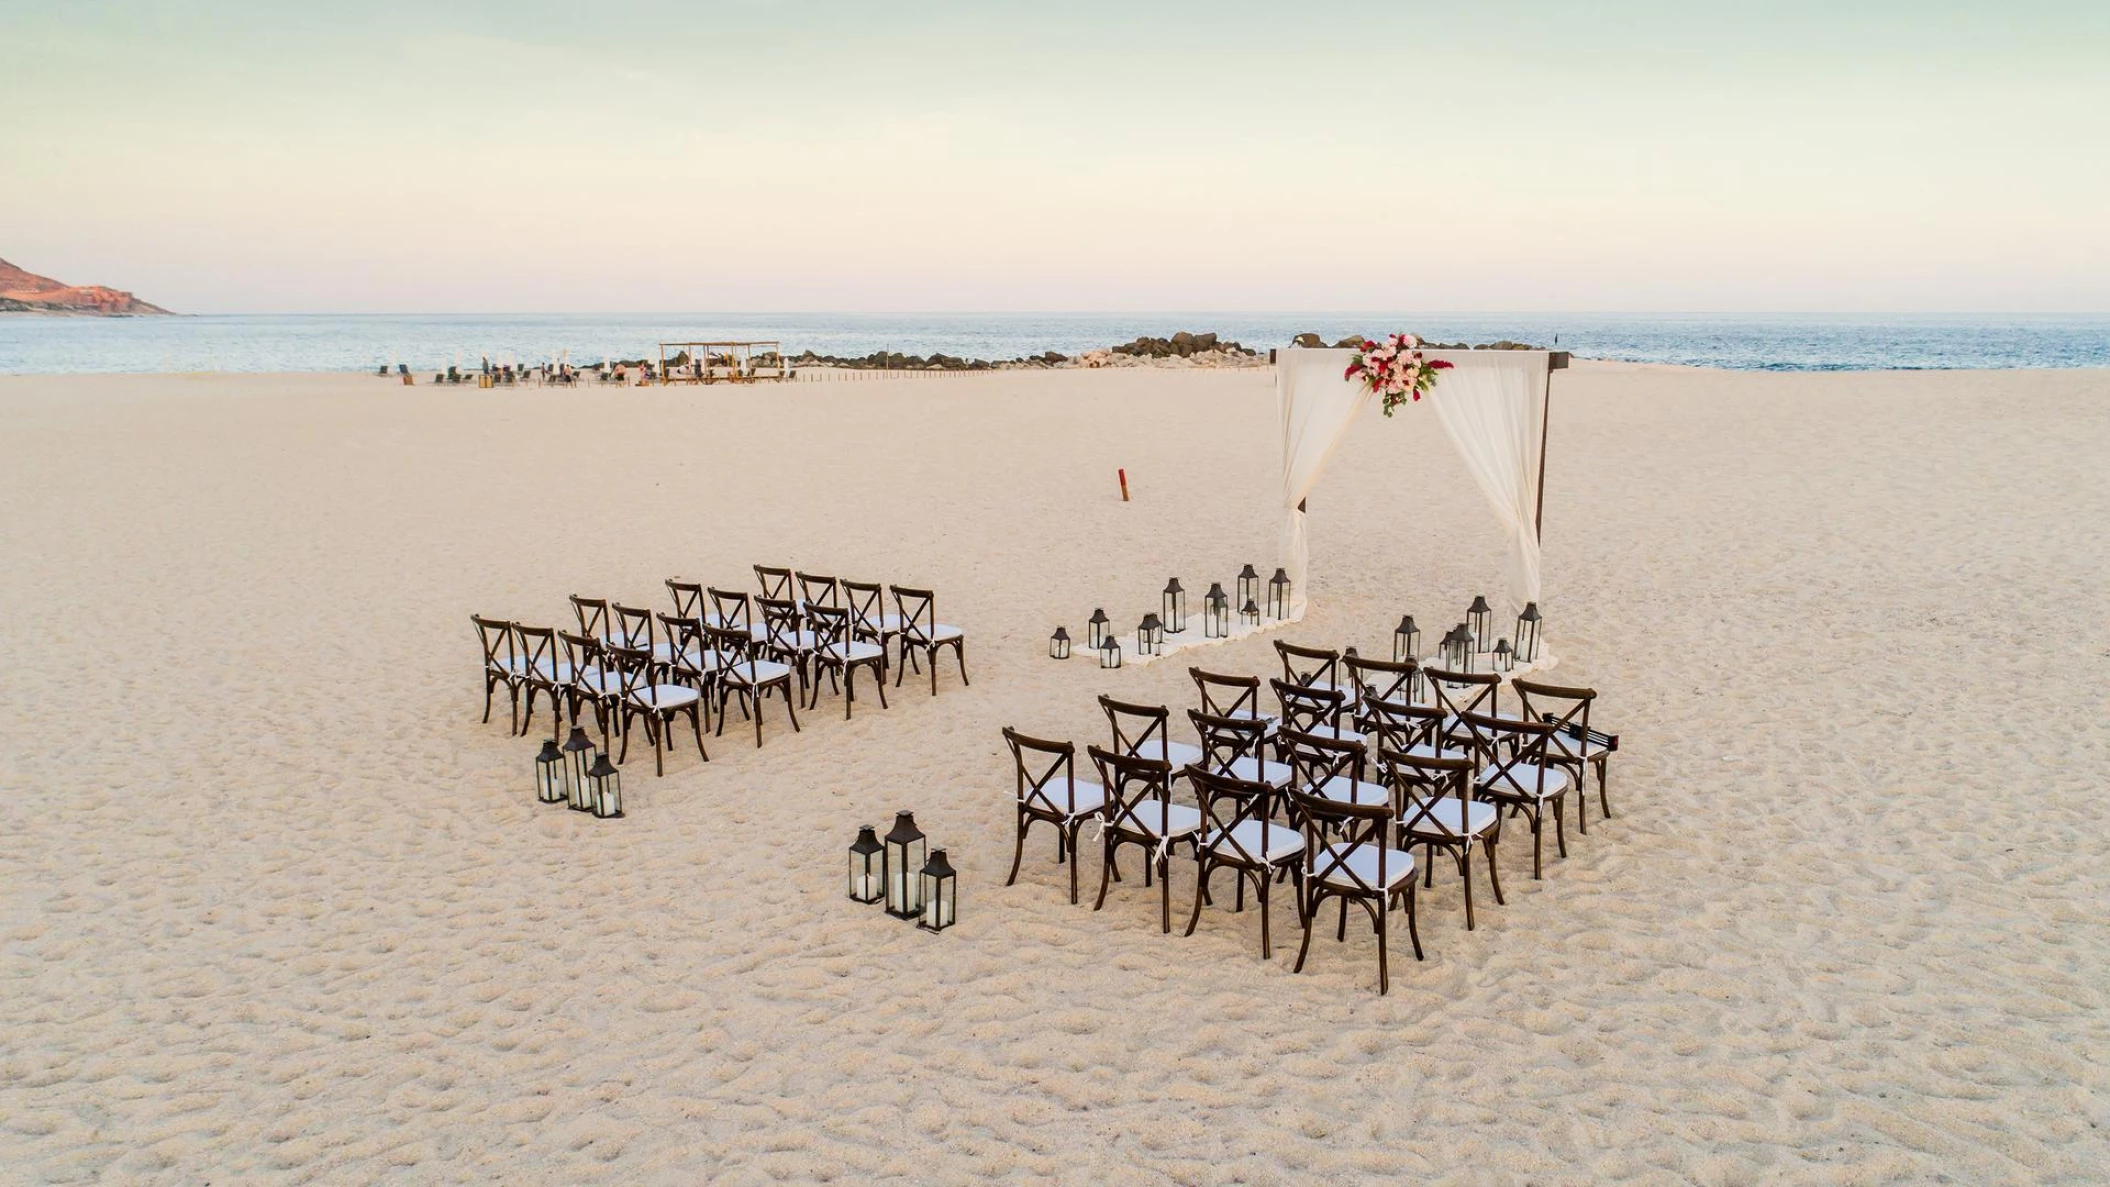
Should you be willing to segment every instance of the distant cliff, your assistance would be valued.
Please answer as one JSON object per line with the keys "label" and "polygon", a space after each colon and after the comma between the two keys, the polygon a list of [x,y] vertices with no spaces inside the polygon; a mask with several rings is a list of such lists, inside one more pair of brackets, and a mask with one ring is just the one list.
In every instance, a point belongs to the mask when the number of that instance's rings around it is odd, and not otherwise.
{"label": "distant cliff", "polygon": [[0,312],[68,313],[112,316],[135,315],[164,315],[170,311],[140,300],[130,293],[101,286],[75,286],[28,272],[4,260],[0,260]]}

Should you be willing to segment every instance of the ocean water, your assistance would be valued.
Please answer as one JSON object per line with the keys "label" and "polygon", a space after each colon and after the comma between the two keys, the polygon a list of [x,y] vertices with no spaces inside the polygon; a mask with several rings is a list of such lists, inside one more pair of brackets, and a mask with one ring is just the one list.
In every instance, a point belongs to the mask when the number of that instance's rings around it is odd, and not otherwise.
{"label": "ocean water", "polygon": [[1286,345],[1298,332],[1316,332],[1330,342],[1354,333],[1415,332],[1430,340],[1484,342],[1505,339],[1572,350],[1578,357],[1765,370],[1845,370],[2110,366],[2110,314],[1648,314],[1335,312],[1239,313],[794,314],[222,315],[115,319],[0,315],[0,374],[106,372],[195,372],[366,371],[400,362],[421,373],[491,361],[532,364],[562,356],[583,365],[607,358],[655,357],[659,341],[775,339],[789,351],[858,357],[876,350],[1000,359],[1057,351],[1066,354],[1179,330],[1210,331],[1258,350]]}

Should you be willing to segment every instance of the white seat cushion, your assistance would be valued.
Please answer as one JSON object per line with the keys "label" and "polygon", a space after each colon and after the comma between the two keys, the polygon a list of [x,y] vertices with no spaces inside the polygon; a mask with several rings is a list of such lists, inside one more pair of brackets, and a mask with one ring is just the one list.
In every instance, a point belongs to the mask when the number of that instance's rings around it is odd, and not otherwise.
{"label": "white seat cushion", "polygon": [[588,668],[581,671],[573,682],[576,687],[590,695],[609,696],[620,695],[622,688],[619,673]]}
{"label": "white seat cushion", "polygon": [[1420,807],[1409,807],[1401,817],[1409,832],[1415,836],[1444,837],[1474,836],[1495,826],[1499,812],[1493,804],[1473,800],[1466,805],[1461,825],[1461,801],[1454,796],[1447,796],[1427,808],[1425,815]]}
{"label": "white seat cushion", "polygon": [[933,644],[964,638],[964,633],[960,627],[944,624],[933,624],[926,633],[919,629],[904,623],[900,629],[908,630],[912,635],[922,636],[922,641]]}
{"label": "white seat cushion", "polygon": [[724,662],[720,653],[712,650],[700,650],[692,646],[674,661],[676,666],[692,672],[705,673],[716,671]]}
{"label": "white seat cushion", "polygon": [[1109,819],[1116,828],[1133,831],[1140,827],[1159,838],[1176,838],[1198,833],[1202,828],[1202,817],[1199,809],[1187,805],[1165,804],[1153,799],[1131,807],[1125,813],[1117,809],[1109,815]]}
{"label": "white seat cushion", "polygon": [[1597,759],[1610,752],[1608,747],[1601,743],[1579,740],[1568,734],[1561,732],[1556,732],[1548,736],[1548,749],[1561,751],[1565,755],[1572,758],[1577,757],[1588,759]]}
{"label": "white seat cushion", "polygon": [[[1383,849],[1383,882],[1379,881],[1380,846],[1368,842],[1349,847],[1335,842],[1310,858],[1309,868],[1320,875],[1320,882],[1356,890],[1358,878],[1363,886],[1389,890],[1412,878],[1415,872],[1414,857],[1402,850]],[[1339,864],[1347,868],[1332,868],[1337,858],[1343,858]]]}
{"label": "white seat cushion", "polygon": [[851,642],[846,645],[839,643],[830,644],[820,650],[829,658],[845,662],[855,662],[883,658],[887,652],[877,644],[858,642]]}
{"label": "white seat cushion", "polygon": [[1177,774],[1179,769],[1191,764],[1201,764],[1204,760],[1204,752],[1196,745],[1178,742],[1162,742],[1155,737],[1135,748],[1135,756],[1147,759],[1164,761],[1170,764]]}
{"label": "white seat cushion", "polygon": [[810,652],[818,647],[818,637],[814,632],[803,630],[782,632],[768,638],[768,645],[774,649],[798,652]]}
{"label": "white seat cushion", "polygon": [[1452,759],[1471,758],[1472,752],[1469,748],[1461,746],[1443,746],[1425,742],[1417,743],[1401,753],[1418,758],[1441,758]]}
{"label": "white seat cushion", "polygon": [[1051,810],[1072,817],[1094,814],[1106,803],[1106,792],[1100,784],[1077,779],[1074,783],[1052,782],[1037,793],[1030,789],[1020,802],[1028,807],[1044,811]]}
{"label": "white seat cushion", "polygon": [[1294,770],[1289,765],[1248,755],[1233,760],[1229,765],[1228,772],[1231,777],[1250,782],[1263,783],[1277,787],[1286,787],[1294,779]]}
{"label": "white seat cushion", "polygon": [[722,668],[722,678],[736,685],[755,684],[765,684],[790,677],[791,669],[787,665],[771,661],[758,661],[748,662],[734,662]]}
{"label": "white seat cushion", "polygon": [[1387,805],[1391,803],[1391,790],[1382,785],[1353,779],[1346,775],[1336,775],[1317,788],[1317,792],[1321,797],[1338,802],[1366,805]]}
{"label": "white seat cushion", "polygon": [[1478,783],[1484,789],[1510,795],[1520,795],[1542,799],[1559,795],[1569,787],[1569,775],[1564,769],[1550,766],[1542,768],[1531,764],[1517,763],[1505,769],[1492,764],[1480,773]]}
{"label": "white seat cushion", "polygon": [[1305,840],[1298,831],[1284,825],[1247,819],[1227,830],[1220,828],[1211,831],[1203,843],[1205,849],[1252,862],[1275,862],[1303,853]]}
{"label": "white seat cushion", "polygon": [[695,690],[681,685],[654,685],[649,688],[633,693],[632,699],[645,707],[656,710],[670,710],[684,707],[699,700],[701,695]]}

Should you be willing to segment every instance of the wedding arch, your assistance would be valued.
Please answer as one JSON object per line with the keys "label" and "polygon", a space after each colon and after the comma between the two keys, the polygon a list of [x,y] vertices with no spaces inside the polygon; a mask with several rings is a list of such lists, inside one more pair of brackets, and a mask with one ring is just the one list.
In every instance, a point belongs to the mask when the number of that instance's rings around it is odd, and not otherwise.
{"label": "wedding arch", "polygon": [[[1507,595],[1513,614],[1540,600],[1543,493],[1552,371],[1568,367],[1569,352],[1537,350],[1423,350],[1427,358],[1451,364],[1431,390],[1403,413],[1426,409],[1441,425],[1503,527],[1507,546]],[[1307,499],[1358,413],[1376,398],[1360,380],[1345,377],[1355,350],[1291,348],[1276,352],[1276,382],[1282,433],[1282,519],[1279,544],[1280,562],[1292,583],[1288,622],[1302,618],[1308,603],[1309,550],[1306,531]]]}

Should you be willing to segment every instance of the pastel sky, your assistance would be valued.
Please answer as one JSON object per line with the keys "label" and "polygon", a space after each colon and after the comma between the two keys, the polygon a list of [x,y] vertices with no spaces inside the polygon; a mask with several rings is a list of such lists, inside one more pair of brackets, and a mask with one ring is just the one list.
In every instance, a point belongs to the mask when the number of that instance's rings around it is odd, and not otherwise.
{"label": "pastel sky", "polygon": [[2110,310],[2110,4],[2103,0],[1448,3],[748,0],[97,3],[0,0],[0,258],[76,283],[110,283],[182,311],[871,310]]}

